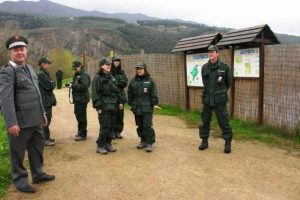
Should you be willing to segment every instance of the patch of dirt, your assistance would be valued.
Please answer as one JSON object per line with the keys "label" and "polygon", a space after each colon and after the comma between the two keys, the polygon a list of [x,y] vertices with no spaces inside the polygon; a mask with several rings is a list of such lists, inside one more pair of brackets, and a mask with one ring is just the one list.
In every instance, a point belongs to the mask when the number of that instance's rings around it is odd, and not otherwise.
{"label": "patch of dirt", "polygon": [[139,141],[136,132],[133,114],[129,111],[125,111],[125,128],[122,140],[113,140],[113,144],[119,151],[105,155],[96,154],[96,142],[98,135],[99,127],[97,115],[90,103],[88,107],[88,140],[79,142],[74,141],[76,130],[76,121],[73,112],[73,106],[69,104],[67,90],[55,90],[59,105],[53,109],[53,120],[51,125],[52,137],[56,139],[56,146],[45,148],[45,164],[44,168],[47,173],[56,175],[56,180],[50,183],[34,185],[39,191],[32,195],[24,194],[15,190],[14,185],[10,187],[4,199],[14,200],[19,199],[42,200],[78,200],[100,199],[111,200],[115,199],[130,200],[138,200],[142,199],[149,200],[166,199],[181,200],[216,199],[251,200],[255,199],[266,200],[300,200],[300,157],[291,155],[287,151],[274,147],[270,147],[262,143],[250,141],[233,141],[233,151],[230,155],[223,154],[224,142],[220,137],[211,137],[209,141],[209,149],[199,152],[198,147],[199,143],[198,128],[187,128],[183,121],[175,117],[165,116],[154,116],[154,126],[157,141],[153,153],[147,153],[143,150],[139,150],[135,148]]}

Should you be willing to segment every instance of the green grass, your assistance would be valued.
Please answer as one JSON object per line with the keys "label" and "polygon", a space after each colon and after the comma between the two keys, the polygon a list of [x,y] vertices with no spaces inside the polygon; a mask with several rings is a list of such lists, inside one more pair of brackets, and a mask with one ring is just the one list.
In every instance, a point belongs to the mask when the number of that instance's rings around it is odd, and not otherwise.
{"label": "green grass", "polygon": [[193,111],[188,111],[190,112],[184,111],[184,110],[174,106],[167,105],[163,105],[161,110],[154,110],[154,114],[162,115],[177,116],[184,120],[188,126],[189,127],[197,127],[199,126],[200,118],[200,111],[195,110]]}
{"label": "green grass", "polygon": [[3,118],[0,114],[0,198],[3,197],[7,188],[11,182],[10,171],[10,162],[9,158],[8,141],[6,129],[5,130]]}
{"label": "green grass", "polygon": [[269,125],[258,126],[257,122],[252,121],[248,121],[246,122],[238,119],[234,119],[230,121],[234,131],[234,135],[235,139],[254,139],[263,142],[284,147],[291,147],[300,148],[300,137],[299,130],[295,129],[286,129],[276,128]]}
{"label": "green grass", "polygon": [[158,110],[160,109],[155,110],[154,113],[154,114],[163,115],[175,116],[179,116],[185,112],[185,111],[179,108],[174,106],[164,105],[160,107],[162,107],[162,109]]}
{"label": "green grass", "polygon": [[[288,129],[281,129],[273,127],[269,125],[259,126],[256,122],[252,121],[245,121],[238,119],[230,119],[230,125],[232,126],[234,137],[234,139],[239,140],[255,140],[269,144],[279,146],[285,148],[289,148],[296,149],[300,150],[300,128]],[[201,122],[200,111],[194,110],[196,111],[185,111],[177,107],[171,106],[160,106],[163,108],[160,110],[155,110],[154,114],[162,115],[177,116],[183,119],[186,123],[188,127],[194,127],[194,128],[198,127]],[[215,115],[213,115],[211,125],[213,130],[218,134],[220,131]]]}
{"label": "green grass", "polygon": [[65,84],[68,83],[72,82],[73,77],[72,79],[72,77],[64,79],[62,81],[62,87],[65,87]]}

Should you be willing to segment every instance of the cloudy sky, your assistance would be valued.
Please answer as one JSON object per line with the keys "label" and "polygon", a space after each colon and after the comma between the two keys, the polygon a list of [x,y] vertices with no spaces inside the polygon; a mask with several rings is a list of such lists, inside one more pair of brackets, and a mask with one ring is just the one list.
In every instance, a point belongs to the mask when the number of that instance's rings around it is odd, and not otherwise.
{"label": "cloudy sky", "polygon": [[136,0],[81,0],[77,1],[71,0],[50,0],[53,2],[59,3],[68,6],[85,10],[96,10],[109,13],[121,12],[132,13],[142,13],[149,16],[167,19],[175,19],[189,20],[214,26],[233,28],[242,28],[264,24],[268,24],[274,32],[296,35],[300,36],[300,7],[296,0],[285,0],[278,3],[274,1],[254,0],[204,0]]}

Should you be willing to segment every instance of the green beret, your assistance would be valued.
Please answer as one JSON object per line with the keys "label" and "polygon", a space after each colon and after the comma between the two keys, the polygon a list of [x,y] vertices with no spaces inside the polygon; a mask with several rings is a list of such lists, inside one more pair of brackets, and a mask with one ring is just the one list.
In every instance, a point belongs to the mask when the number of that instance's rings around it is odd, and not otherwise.
{"label": "green beret", "polygon": [[11,37],[6,41],[6,47],[8,50],[13,48],[21,46],[25,46],[25,48],[28,44],[28,41],[24,36],[16,35]]}

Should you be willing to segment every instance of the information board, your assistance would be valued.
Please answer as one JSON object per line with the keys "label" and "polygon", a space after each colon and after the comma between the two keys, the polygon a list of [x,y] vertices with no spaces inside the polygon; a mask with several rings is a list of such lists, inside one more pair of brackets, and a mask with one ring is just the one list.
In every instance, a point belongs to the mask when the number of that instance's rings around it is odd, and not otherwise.
{"label": "information board", "polygon": [[199,53],[195,54],[190,54],[186,55],[187,76],[187,85],[190,86],[194,86],[203,87],[202,77],[201,74],[201,70],[203,65],[208,62],[208,53]]}
{"label": "information board", "polygon": [[234,77],[259,77],[259,65],[260,67],[259,60],[260,62],[259,55],[259,48],[252,48],[248,49],[243,49],[235,50],[234,53]]}

